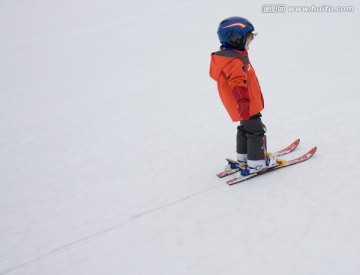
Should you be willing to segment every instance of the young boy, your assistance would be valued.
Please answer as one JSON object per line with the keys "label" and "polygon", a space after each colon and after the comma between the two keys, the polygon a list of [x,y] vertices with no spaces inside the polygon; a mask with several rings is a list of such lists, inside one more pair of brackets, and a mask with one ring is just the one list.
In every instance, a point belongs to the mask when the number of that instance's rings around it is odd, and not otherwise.
{"label": "young boy", "polygon": [[[220,97],[233,122],[241,121],[237,129],[237,162],[241,165],[247,165],[248,173],[255,173],[265,168],[271,167],[276,165],[276,160],[267,154],[265,131],[267,130],[261,120],[261,112],[264,108],[264,102],[263,97],[257,77],[248,57],[249,45],[253,39],[255,34],[253,25],[246,19],[241,17],[231,17],[222,21],[218,28],[218,36],[221,43],[220,51],[211,54],[210,76],[216,81]],[[230,163],[225,169],[231,170]]]}

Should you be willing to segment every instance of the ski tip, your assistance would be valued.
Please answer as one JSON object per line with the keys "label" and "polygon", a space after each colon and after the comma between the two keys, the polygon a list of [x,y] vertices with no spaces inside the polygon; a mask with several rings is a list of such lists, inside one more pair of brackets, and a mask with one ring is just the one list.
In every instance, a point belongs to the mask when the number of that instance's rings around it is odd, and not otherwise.
{"label": "ski tip", "polygon": [[317,146],[314,147],[306,153],[308,156],[308,158],[312,157],[315,153],[317,150]]}

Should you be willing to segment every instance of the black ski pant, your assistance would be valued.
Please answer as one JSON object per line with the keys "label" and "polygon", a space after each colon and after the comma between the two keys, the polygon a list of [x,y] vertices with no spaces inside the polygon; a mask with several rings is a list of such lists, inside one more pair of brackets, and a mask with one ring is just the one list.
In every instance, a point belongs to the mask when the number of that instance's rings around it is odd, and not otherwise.
{"label": "black ski pant", "polygon": [[241,121],[239,126],[237,128],[237,153],[242,154],[247,154],[247,159],[252,160],[261,160],[266,158],[267,149],[266,146],[266,138],[265,134],[266,132],[266,128],[261,119],[261,113],[253,116],[248,120]]}

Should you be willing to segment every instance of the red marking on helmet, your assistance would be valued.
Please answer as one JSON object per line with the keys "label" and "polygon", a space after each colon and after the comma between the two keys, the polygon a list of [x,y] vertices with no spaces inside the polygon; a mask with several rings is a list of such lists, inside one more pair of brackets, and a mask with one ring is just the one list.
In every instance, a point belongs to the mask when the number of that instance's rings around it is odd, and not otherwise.
{"label": "red marking on helmet", "polygon": [[245,28],[247,26],[245,24],[238,22],[239,23],[234,23],[224,27],[222,28],[227,28],[237,26],[241,28]]}

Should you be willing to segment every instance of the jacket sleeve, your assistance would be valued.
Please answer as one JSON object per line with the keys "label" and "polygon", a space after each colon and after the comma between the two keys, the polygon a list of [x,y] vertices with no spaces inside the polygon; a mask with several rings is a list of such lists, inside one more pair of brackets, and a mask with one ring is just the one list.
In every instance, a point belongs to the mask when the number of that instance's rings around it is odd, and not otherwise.
{"label": "jacket sleeve", "polygon": [[247,76],[243,69],[244,66],[242,62],[239,58],[234,58],[233,60],[228,63],[223,67],[223,71],[226,76],[228,79],[229,84],[231,88],[233,88],[237,86],[246,88],[246,84]]}

